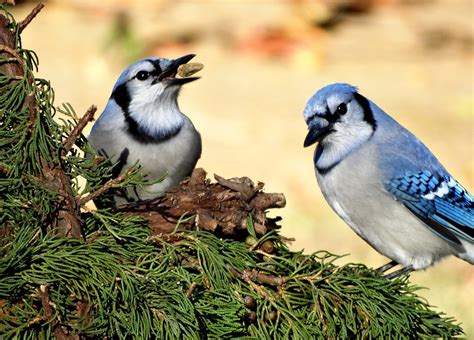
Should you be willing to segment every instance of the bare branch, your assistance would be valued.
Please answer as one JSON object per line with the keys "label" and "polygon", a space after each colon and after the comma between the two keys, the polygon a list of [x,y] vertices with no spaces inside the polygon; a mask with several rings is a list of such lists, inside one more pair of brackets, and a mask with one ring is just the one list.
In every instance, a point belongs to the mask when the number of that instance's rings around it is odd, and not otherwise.
{"label": "bare branch", "polygon": [[53,304],[51,302],[49,298],[48,291],[48,286],[46,285],[41,285],[38,290],[38,295],[40,296],[43,308],[45,313],[45,317],[47,320],[51,319],[51,318],[53,314],[53,307],[52,309]]}
{"label": "bare branch", "polygon": [[79,121],[72,131],[71,132],[68,137],[64,142],[63,155],[67,154],[71,149],[76,141],[79,137],[86,125],[91,121],[92,121],[97,110],[97,108],[95,105],[91,105],[90,107]]}
{"label": "bare branch", "polygon": [[232,267],[228,267],[228,268],[232,275],[244,281],[252,287],[259,295],[264,297],[270,300],[274,299],[266,292],[262,286],[260,286],[254,282],[248,277],[243,274],[242,274]]}
{"label": "bare branch", "polygon": [[81,198],[77,199],[76,198],[78,207],[82,207],[83,206],[88,202],[98,197],[110,189],[124,181],[126,177],[130,171],[130,168],[127,172],[120,176],[116,178],[110,180],[105,183],[102,187],[95,191]]}
{"label": "bare branch", "polygon": [[[47,320],[52,321],[51,319],[54,314],[55,305],[50,299],[48,292],[48,285],[40,285],[38,292],[45,315],[44,316],[40,316],[34,319],[35,322],[42,320]],[[60,325],[58,320],[54,320],[53,333],[57,339],[78,339],[78,337],[67,334]]]}
{"label": "bare branch", "polygon": [[14,60],[18,63],[22,65],[23,64],[23,60],[22,58],[17,51],[10,47],[6,45],[0,45],[0,53],[5,52],[3,53],[7,53],[14,57]]}
{"label": "bare branch", "polygon": [[187,293],[185,293],[188,298],[192,295],[192,293],[197,285],[196,282],[192,282],[192,283],[186,292]]}
{"label": "bare branch", "polygon": [[242,272],[242,278],[246,281],[250,280],[255,281],[261,284],[265,284],[273,286],[280,286],[284,284],[288,281],[288,278],[286,277],[273,276],[268,274],[262,273],[255,270],[247,270],[247,269]]}
{"label": "bare branch", "polygon": [[37,4],[24,20],[18,23],[19,34],[20,33],[30,24],[30,23],[37,15],[42,9],[43,9],[44,5],[43,3],[38,3],[40,4]]}
{"label": "bare branch", "polygon": [[26,104],[28,108],[28,112],[30,119],[28,123],[29,129],[30,127],[30,133],[36,123],[37,114],[36,107],[36,101],[35,94],[36,93],[32,92],[27,96],[25,103]]}
{"label": "bare branch", "polygon": [[0,54],[7,53],[11,55],[14,59],[3,60],[5,61],[0,65],[0,71],[10,76],[22,76],[24,72],[23,69],[23,61],[16,50],[16,39],[11,29],[11,23],[5,15],[0,14]]}

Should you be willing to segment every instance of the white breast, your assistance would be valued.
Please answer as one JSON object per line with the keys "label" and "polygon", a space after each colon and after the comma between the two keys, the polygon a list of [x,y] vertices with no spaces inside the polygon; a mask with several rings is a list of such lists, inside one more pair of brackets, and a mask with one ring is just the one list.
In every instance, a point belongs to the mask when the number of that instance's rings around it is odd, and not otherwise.
{"label": "white breast", "polygon": [[445,256],[457,252],[448,243],[436,235],[407,209],[383,189],[382,177],[378,170],[376,146],[368,144],[346,158],[325,175],[316,174],[322,192],[332,209],[360,236],[379,252],[405,266],[411,265],[416,269],[427,267]]}
{"label": "white breast", "polygon": [[[96,123],[88,139],[95,150],[103,150],[107,156],[115,163],[123,153],[127,156],[126,161],[127,165],[122,169],[121,173],[125,172],[127,168],[138,161],[141,165],[146,178],[152,181],[166,176],[164,180],[141,190],[135,190],[129,194],[134,198],[146,199],[156,197],[161,193],[179,184],[182,179],[191,173],[201,153],[201,140],[200,136],[189,119],[183,115],[185,122],[178,134],[170,139],[157,143],[141,143],[127,133],[127,126],[124,119],[117,118],[104,120]],[[113,124],[107,124],[107,120],[112,120]]]}

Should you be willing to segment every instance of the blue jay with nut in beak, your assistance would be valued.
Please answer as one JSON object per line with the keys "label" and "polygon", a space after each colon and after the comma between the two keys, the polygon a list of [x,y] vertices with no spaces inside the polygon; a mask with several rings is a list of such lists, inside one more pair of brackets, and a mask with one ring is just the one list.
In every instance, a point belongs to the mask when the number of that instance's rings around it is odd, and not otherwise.
{"label": "blue jay with nut in beak", "polygon": [[371,101],[359,94],[357,88],[347,84],[336,83],[322,88],[314,94],[305,107],[304,115],[309,131],[304,142],[305,147],[318,143],[313,157],[317,181],[325,198],[334,211],[363,239],[379,252],[393,260],[378,270],[384,272],[398,264],[403,268],[385,276],[391,278],[416,270],[427,268],[448,255],[454,255],[474,265],[474,198],[446,170],[424,144]]}
{"label": "blue jay with nut in beak", "polygon": [[117,177],[138,161],[148,180],[153,181],[164,177],[163,181],[141,188],[135,188],[122,195],[117,194],[114,198],[117,205],[131,201],[154,198],[179,184],[186,176],[190,175],[201,155],[201,137],[191,121],[179,108],[177,98],[182,85],[198,79],[198,77],[176,78],[178,67],[190,61],[195,56],[191,54],[172,60],[161,58],[149,58],[136,62],[125,69],[117,81],[105,109],[94,125],[88,139],[93,148],[100,154],[110,158],[116,165],[114,171]]}

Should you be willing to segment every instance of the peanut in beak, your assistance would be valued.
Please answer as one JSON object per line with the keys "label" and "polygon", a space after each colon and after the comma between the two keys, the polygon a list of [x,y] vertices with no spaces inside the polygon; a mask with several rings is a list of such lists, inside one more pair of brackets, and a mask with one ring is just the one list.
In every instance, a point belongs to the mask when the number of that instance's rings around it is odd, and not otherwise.
{"label": "peanut in beak", "polygon": [[204,68],[203,64],[199,63],[186,63],[188,64],[183,64],[179,66],[177,71],[177,75],[183,78],[188,77],[198,72]]}

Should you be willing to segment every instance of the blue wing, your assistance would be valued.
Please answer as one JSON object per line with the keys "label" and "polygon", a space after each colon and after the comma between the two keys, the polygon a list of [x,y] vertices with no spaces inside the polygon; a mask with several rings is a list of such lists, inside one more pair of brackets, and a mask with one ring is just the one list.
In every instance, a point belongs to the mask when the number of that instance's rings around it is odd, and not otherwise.
{"label": "blue wing", "polygon": [[460,238],[474,243],[474,198],[458,182],[448,175],[444,176],[435,176],[429,171],[423,171],[421,172],[391,179],[384,183],[385,189],[393,195],[395,199],[399,201],[428,226],[434,232],[446,240],[457,245],[461,245]]}

